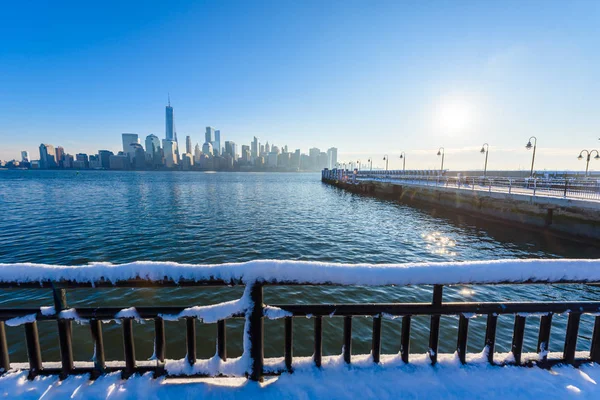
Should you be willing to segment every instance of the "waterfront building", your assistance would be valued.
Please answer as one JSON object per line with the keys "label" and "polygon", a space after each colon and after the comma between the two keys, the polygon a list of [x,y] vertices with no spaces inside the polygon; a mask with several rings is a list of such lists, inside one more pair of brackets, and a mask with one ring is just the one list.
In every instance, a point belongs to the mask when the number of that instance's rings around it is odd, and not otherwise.
{"label": "waterfront building", "polygon": [[165,122],[165,140],[176,141],[175,131],[174,126],[174,111],[170,103],[170,95],[168,99],[168,104],[165,110],[166,117]]}
{"label": "waterfront building", "polygon": [[186,136],[186,153],[191,154],[192,154],[192,145],[191,138],[188,134],[188,136]]}
{"label": "waterfront building", "polygon": [[251,155],[252,159],[254,159],[260,156],[260,140],[255,135],[251,144]]}
{"label": "waterfront building", "polygon": [[55,148],[56,160],[57,167],[62,168],[63,166],[63,162],[65,151],[64,153],[64,148],[60,146],[59,146]]}
{"label": "waterfront building", "polygon": [[122,140],[123,150],[122,150],[125,154],[129,154],[132,150],[132,148],[130,148],[130,144],[139,144],[140,142],[139,138],[137,134],[129,133],[123,133],[122,136]]}
{"label": "waterfront building", "polygon": [[76,154],[75,159],[76,163],[74,164],[75,169],[76,168],[84,169],[89,167],[89,159],[87,154],[83,153],[80,153]]}
{"label": "waterfront building", "polygon": [[229,154],[235,160],[237,160],[237,147],[235,143],[236,142],[229,141],[225,141],[225,149],[224,154]]}
{"label": "waterfront building", "polygon": [[194,160],[191,153],[183,153],[181,157],[182,169],[185,170],[191,170],[194,164]]}
{"label": "waterfront building", "polygon": [[99,155],[90,155],[89,158],[89,168],[92,169],[100,169],[102,168],[101,161]]}
{"label": "waterfront building", "polygon": [[39,150],[40,154],[40,168],[42,169],[57,168],[56,156],[54,146],[47,144],[40,144]]}
{"label": "waterfront building", "polygon": [[290,166],[290,159],[291,161],[290,153],[284,152],[280,153],[282,154],[278,154],[278,161],[277,163],[280,168],[288,169]]}
{"label": "waterfront building", "polygon": [[197,163],[199,162],[202,154],[201,149],[198,143],[197,143],[194,150],[194,162]]}
{"label": "waterfront building", "polygon": [[213,148],[212,144],[208,141],[204,143],[202,149],[202,153],[209,157],[213,157]]}
{"label": "waterfront building", "polygon": [[28,151],[21,151],[21,161],[26,163],[30,162],[30,158],[29,153]]}
{"label": "waterfront building", "polygon": [[292,155],[291,153],[290,162],[290,168],[296,171],[300,168],[300,165],[301,153],[300,149],[296,149],[296,150]]}
{"label": "waterfront building", "polygon": [[100,162],[100,167],[104,169],[110,169],[110,158],[113,154],[113,152],[106,150],[100,150],[98,151],[98,155]]}
{"label": "waterfront building", "polygon": [[320,152],[319,156],[318,163],[316,170],[321,170],[325,168],[327,168],[328,156],[329,155],[325,152]]}
{"label": "waterfront building", "polygon": [[63,168],[69,169],[74,167],[74,162],[75,160],[73,156],[69,154],[65,154],[63,157]]}
{"label": "waterfront building", "polygon": [[327,150],[327,168],[332,169],[336,168],[337,160],[337,148],[333,147]]}
{"label": "waterfront building", "polygon": [[215,151],[215,155],[220,155],[222,154],[221,149],[221,139],[220,130],[215,130],[215,140],[213,144],[213,151]]}
{"label": "waterfront building", "polygon": [[163,148],[165,164],[166,168],[171,168],[179,164],[178,155],[179,154],[176,140],[171,140],[163,139]]}
{"label": "waterfront building", "polygon": [[278,158],[278,154],[275,152],[270,152],[267,159],[267,166],[270,168],[276,168],[277,166]]}
{"label": "waterfront building", "polygon": [[242,145],[241,148],[241,160],[246,163],[250,162],[251,159],[249,158],[251,157],[250,146],[246,145]]}
{"label": "waterfront building", "polygon": [[145,150],[147,158],[151,161],[153,161],[158,152],[160,152],[161,147],[160,143],[160,139],[155,135],[151,134],[146,137],[145,141],[145,145],[146,149]]}
{"label": "waterfront building", "polygon": [[129,157],[128,155],[121,152],[117,155],[110,155],[109,159],[109,163],[110,169],[119,170],[128,170],[130,165]]}
{"label": "waterfront building", "polygon": [[271,151],[270,146],[268,141],[267,141],[264,147],[264,152],[266,153],[270,153]]}

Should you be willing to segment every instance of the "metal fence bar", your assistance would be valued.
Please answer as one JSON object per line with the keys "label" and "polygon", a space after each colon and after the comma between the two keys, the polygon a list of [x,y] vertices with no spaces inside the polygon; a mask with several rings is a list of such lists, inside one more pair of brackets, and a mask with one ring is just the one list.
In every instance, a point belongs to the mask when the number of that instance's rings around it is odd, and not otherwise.
{"label": "metal fence bar", "polygon": [[410,341],[411,317],[412,316],[403,316],[402,319],[401,343],[401,351],[400,349],[402,361],[405,363],[409,363]]}
{"label": "metal fence bar", "polygon": [[293,348],[293,317],[285,317],[285,332],[284,355],[286,370],[291,373],[292,370]]}
{"label": "metal fence bar", "polygon": [[320,368],[322,363],[322,337],[323,333],[322,324],[322,316],[316,316],[314,319],[314,356],[313,354],[314,362],[316,367]]}
{"label": "metal fence bar", "polygon": [[343,337],[343,357],[346,364],[351,364],[352,340],[352,316],[344,316]]}

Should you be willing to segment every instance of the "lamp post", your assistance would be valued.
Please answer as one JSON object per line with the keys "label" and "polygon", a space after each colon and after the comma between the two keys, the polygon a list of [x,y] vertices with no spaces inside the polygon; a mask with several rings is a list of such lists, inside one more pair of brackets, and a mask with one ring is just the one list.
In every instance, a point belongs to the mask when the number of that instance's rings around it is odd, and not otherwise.
{"label": "lamp post", "polygon": [[594,149],[590,151],[585,149],[580,152],[578,159],[580,160],[584,159],[582,155],[585,151],[587,155],[585,176],[587,177],[588,175],[589,164],[590,162],[591,156],[595,151],[597,155],[593,158],[597,160],[600,159],[600,153],[595,149]]}
{"label": "lamp post", "polygon": [[405,164],[406,156],[405,152],[401,152],[400,156],[400,159],[404,160],[403,161],[403,176],[405,173]]}
{"label": "lamp post", "polygon": [[358,171],[360,171],[360,165],[361,167],[360,160],[357,160],[358,167]]}
{"label": "lamp post", "polygon": [[440,175],[444,174],[443,173],[444,159],[445,153],[445,149],[442,147],[441,146],[438,150],[437,156],[441,156],[441,164]]}
{"label": "lamp post", "polygon": [[488,155],[489,149],[489,145],[488,143],[484,143],[480,151],[483,155],[485,153],[484,175],[484,179],[486,177],[487,167]]}
{"label": "lamp post", "polygon": [[369,158],[368,161],[370,164],[370,171],[372,171],[372,158]]}
{"label": "lamp post", "polygon": [[[526,149],[530,150],[533,147],[532,164],[531,165],[530,177],[533,177],[534,165],[535,157],[536,153],[537,139],[535,136],[531,136],[526,146]],[[532,145],[531,140],[534,139],[534,142],[532,147]]]}
{"label": "lamp post", "polygon": [[384,156],[383,160],[386,161],[386,171],[388,171],[388,166],[389,158],[387,154],[385,155]]}

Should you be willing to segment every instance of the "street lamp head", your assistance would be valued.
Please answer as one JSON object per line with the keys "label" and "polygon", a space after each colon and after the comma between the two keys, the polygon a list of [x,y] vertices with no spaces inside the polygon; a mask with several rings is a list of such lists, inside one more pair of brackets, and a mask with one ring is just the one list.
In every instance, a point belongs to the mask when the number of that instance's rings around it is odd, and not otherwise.
{"label": "street lamp head", "polygon": [[383,158],[384,162],[386,160],[386,156],[384,156]]}
{"label": "street lamp head", "polygon": [[578,157],[578,160],[582,160],[583,158],[584,157],[580,154]]}
{"label": "street lamp head", "polygon": [[437,156],[441,156],[441,151],[440,152],[438,149]]}
{"label": "street lamp head", "polygon": [[593,158],[596,159],[600,159],[600,154],[598,154]]}
{"label": "street lamp head", "polygon": [[531,141],[528,141],[527,146],[526,144],[526,149],[528,149],[528,150],[532,148],[533,147]]}
{"label": "street lamp head", "polygon": [[483,146],[480,151],[480,153],[484,154],[485,152],[485,150]]}
{"label": "street lamp head", "polygon": [[400,159],[404,158],[402,154],[400,155]]}

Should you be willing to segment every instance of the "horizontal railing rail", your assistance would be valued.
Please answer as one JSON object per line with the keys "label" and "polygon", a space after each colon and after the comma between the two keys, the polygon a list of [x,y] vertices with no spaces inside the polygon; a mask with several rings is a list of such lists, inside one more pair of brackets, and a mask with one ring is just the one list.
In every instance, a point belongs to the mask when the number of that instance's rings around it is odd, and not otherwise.
{"label": "horizontal railing rail", "polygon": [[[186,320],[186,362],[195,376],[228,375],[222,372],[214,373],[192,369],[197,362],[196,322],[216,323],[217,357],[224,363],[240,362],[249,379],[262,380],[263,376],[294,371],[293,318],[312,318],[314,322],[313,359],[315,367],[321,367],[323,360],[323,317],[343,318],[343,358],[346,363],[352,364],[352,322],[355,317],[372,318],[371,356],[374,363],[380,363],[383,320],[401,318],[401,330],[392,332],[399,337],[401,343],[399,356],[405,363],[410,361],[411,322],[414,317],[423,316],[430,318],[428,352],[431,364],[437,364],[438,358],[441,317],[450,316],[457,317],[456,355],[461,363],[466,363],[470,318],[481,315],[487,317],[485,338],[481,345],[490,364],[531,365],[549,367],[557,363],[576,365],[587,362],[600,362],[600,301],[512,302],[442,302],[444,284],[433,283],[432,302],[422,303],[291,304],[264,304],[263,291],[274,286],[299,285],[362,285],[352,277],[352,270],[369,271],[372,275],[387,274],[383,280],[363,276],[363,286],[370,286],[422,284],[435,281],[415,278],[408,280],[403,275],[414,275],[415,268],[434,273],[441,264],[449,271],[444,280],[451,284],[519,284],[542,285],[550,283],[580,284],[600,281],[600,260],[526,260],[520,261],[433,264],[429,266],[395,265],[321,266],[324,275],[302,281],[300,272],[293,279],[285,266],[299,266],[295,263],[273,262],[279,269],[271,276],[247,278],[262,263],[189,267],[203,277],[208,268],[217,276],[239,266],[238,272],[229,274],[230,278],[176,279],[168,274],[162,279],[128,278],[124,271],[141,274],[137,264],[113,267],[121,278],[95,279],[86,282],[68,279],[70,273],[87,267],[66,268],[56,275],[66,278],[52,281],[43,278],[43,272],[53,268],[39,266],[40,282],[11,281],[1,278],[4,265],[0,265],[0,277],[4,288],[50,290],[53,296],[54,307],[0,308],[0,370],[4,373],[12,370],[5,326],[23,326],[27,351],[29,379],[39,375],[58,375],[63,379],[74,374],[90,374],[92,380],[105,373],[120,371],[124,379],[136,373],[152,372],[156,376],[181,376],[181,372],[169,372],[166,354],[165,321]],[[219,286],[241,285],[245,287],[243,298],[236,301],[207,306],[141,306],[133,308],[113,307],[68,307],[66,294],[69,287],[106,287],[112,281],[112,287]],[[282,319],[284,363],[280,366],[265,366],[263,318]],[[60,348],[60,367],[44,365],[37,325],[38,321],[56,321]],[[136,358],[133,323],[139,320],[152,320],[154,324],[154,361],[151,365]],[[102,321],[117,320],[122,324],[123,360],[117,365],[105,361]],[[90,338],[94,345],[94,362],[86,366],[75,360],[72,347],[72,325],[74,321],[88,323]],[[512,361],[495,360],[496,326],[500,315],[513,315]],[[242,356],[235,360],[227,360],[227,319],[244,318],[244,347]],[[553,315],[568,315],[562,357],[550,358],[548,352]],[[523,359],[523,342],[527,318],[540,318],[536,360]],[[582,315],[594,316],[594,326],[586,357],[577,356],[577,341]],[[507,279],[507,274],[518,265],[522,267],[518,277]],[[180,270],[177,264],[156,264],[161,268]],[[477,278],[477,270],[481,270],[481,276],[492,275],[486,279]],[[320,265],[312,263],[299,263],[307,268]],[[494,276],[492,268],[504,269]],[[586,273],[589,279],[581,278]]]}

